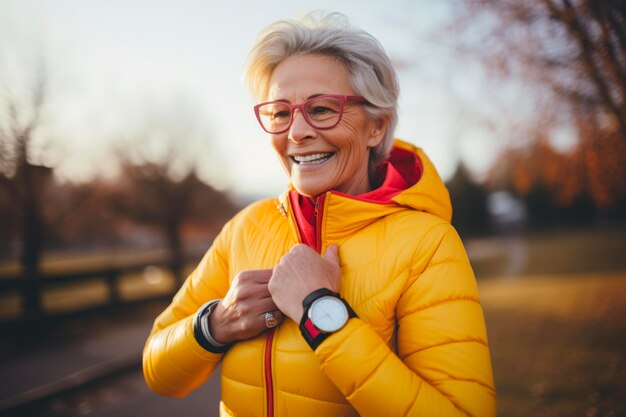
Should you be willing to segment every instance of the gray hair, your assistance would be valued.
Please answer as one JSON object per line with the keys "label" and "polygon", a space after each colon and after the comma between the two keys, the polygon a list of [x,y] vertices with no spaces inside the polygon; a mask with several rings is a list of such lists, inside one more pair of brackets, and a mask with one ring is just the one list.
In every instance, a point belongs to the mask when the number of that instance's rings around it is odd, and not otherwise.
{"label": "gray hair", "polygon": [[397,102],[399,91],[397,76],[390,60],[379,41],[365,31],[350,25],[346,17],[339,13],[326,14],[318,12],[312,12],[297,20],[283,20],[275,22],[262,31],[249,55],[246,77],[251,94],[259,101],[267,98],[270,78],[275,68],[282,62],[294,55],[318,54],[336,58],[346,66],[351,76],[350,84],[356,93],[366,98],[371,105],[363,106],[371,119],[377,121],[388,118],[388,124],[382,142],[371,151],[369,165],[370,179],[378,163],[386,159],[393,144],[394,133],[397,122]]}

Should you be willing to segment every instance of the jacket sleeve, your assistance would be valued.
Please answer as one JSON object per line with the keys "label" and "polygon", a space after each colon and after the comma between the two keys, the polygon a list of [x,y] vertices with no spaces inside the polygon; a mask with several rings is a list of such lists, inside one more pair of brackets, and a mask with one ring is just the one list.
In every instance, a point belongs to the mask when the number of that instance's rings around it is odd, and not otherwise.
{"label": "jacket sleeve", "polygon": [[156,319],[143,351],[143,373],[148,386],[154,391],[162,395],[177,397],[184,396],[204,383],[212,374],[223,355],[209,352],[200,346],[194,337],[193,322],[198,309],[207,301],[224,297],[229,286],[228,244],[232,220],[223,229],[196,269],[190,275],[174,297],[172,302]]}
{"label": "jacket sleeve", "polygon": [[449,417],[456,416],[489,417],[496,415],[495,392],[485,326],[474,275],[459,237],[449,224],[440,224],[432,229],[421,241],[413,259],[407,284],[396,305],[397,337],[397,353],[393,351],[367,323],[359,319],[351,319],[343,329],[327,338],[315,351],[323,371],[334,383],[361,416],[408,416]]}

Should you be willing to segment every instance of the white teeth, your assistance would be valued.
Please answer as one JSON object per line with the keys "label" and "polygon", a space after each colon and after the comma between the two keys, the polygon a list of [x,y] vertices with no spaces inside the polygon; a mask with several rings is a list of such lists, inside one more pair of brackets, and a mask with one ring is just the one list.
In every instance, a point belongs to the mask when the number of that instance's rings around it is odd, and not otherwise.
{"label": "white teeth", "polygon": [[302,156],[298,156],[294,155],[293,158],[297,163],[302,163],[321,162],[331,157],[333,153],[317,153],[315,154],[306,155]]}

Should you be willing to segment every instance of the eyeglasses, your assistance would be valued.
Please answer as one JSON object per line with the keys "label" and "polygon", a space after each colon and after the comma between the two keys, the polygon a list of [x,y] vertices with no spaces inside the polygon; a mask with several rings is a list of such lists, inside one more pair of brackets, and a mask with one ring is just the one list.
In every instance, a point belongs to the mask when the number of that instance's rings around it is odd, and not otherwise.
{"label": "eyeglasses", "polygon": [[361,103],[369,103],[363,96],[353,96],[329,94],[325,94],[314,97],[300,104],[292,104],[282,101],[274,101],[262,103],[254,106],[255,114],[261,126],[267,133],[274,134],[278,134],[286,132],[290,127],[294,118],[295,109],[299,109],[307,123],[315,129],[331,129],[338,125],[341,120],[346,102],[351,101]]}

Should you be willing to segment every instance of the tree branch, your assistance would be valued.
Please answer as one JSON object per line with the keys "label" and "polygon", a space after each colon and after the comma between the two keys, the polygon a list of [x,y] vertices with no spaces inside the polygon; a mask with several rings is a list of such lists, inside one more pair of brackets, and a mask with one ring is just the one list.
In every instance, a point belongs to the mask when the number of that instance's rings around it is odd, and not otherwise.
{"label": "tree branch", "polygon": [[[626,113],[614,99],[610,91],[610,88],[605,81],[594,55],[594,46],[586,29],[580,20],[576,10],[572,5],[570,0],[561,0],[565,9],[562,12],[564,22],[577,41],[582,53],[582,64],[587,73],[596,86],[598,92],[602,98],[605,106],[609,112],[613,114],[618,122],[622,136],[626,141]],[[555,6],[548,0],[544,1],[551,7]]]}

